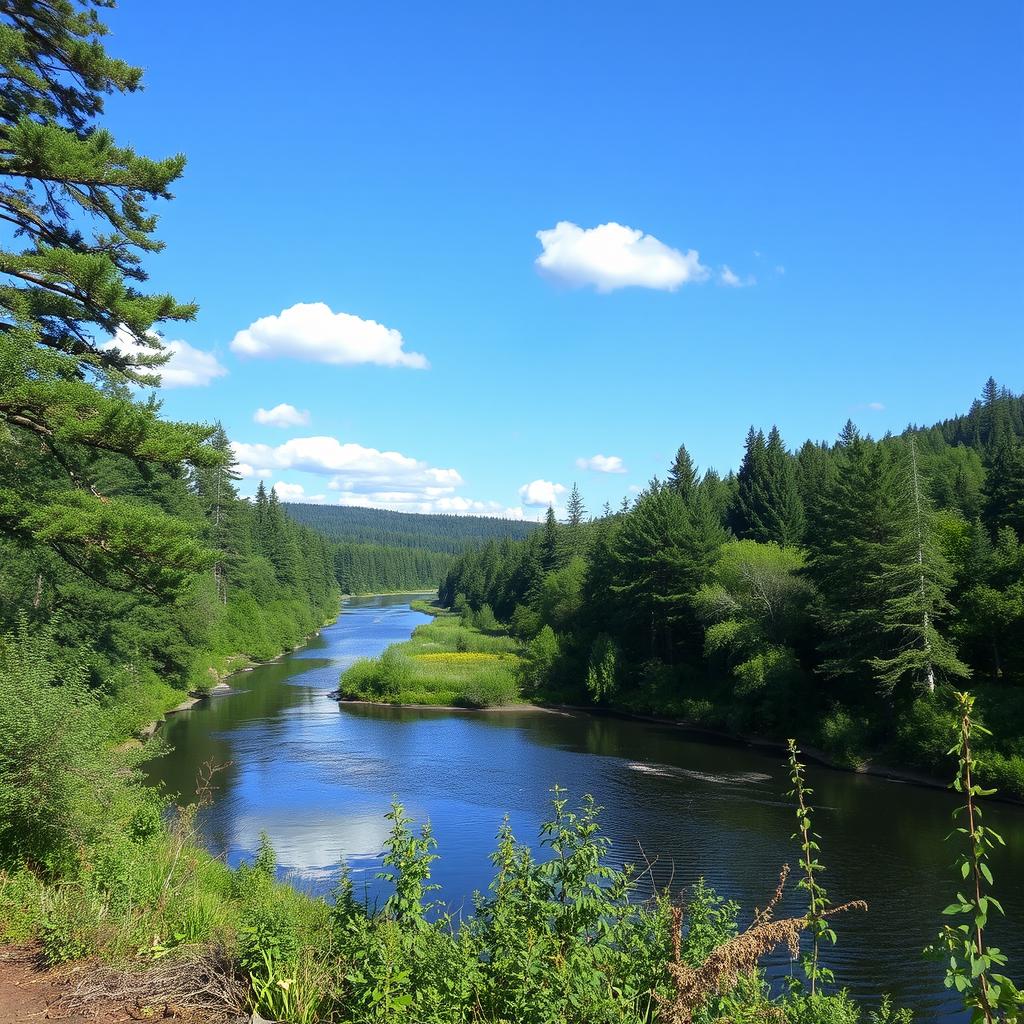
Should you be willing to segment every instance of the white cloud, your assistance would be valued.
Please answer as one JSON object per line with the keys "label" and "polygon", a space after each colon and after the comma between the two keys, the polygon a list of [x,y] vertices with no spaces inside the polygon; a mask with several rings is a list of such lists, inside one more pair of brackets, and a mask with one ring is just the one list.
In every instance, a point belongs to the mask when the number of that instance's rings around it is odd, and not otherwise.
{"label": "white cloud", "polygon": [[[161,386],[165,388],[208,386],[214,379],[228,374],[228,370],[219,362],[214,354],[195,348],[184,341],[178,340],[165,341],[152,331],[149,336],[159,339],[164,349],[170,353],[170,359],[162,366],[142,369],[160,375]],[[127,356],[153,355],[158,351],[138,343],[126,329],[118,328],[114,338],[100,346],[103,351],[118,350]]]}
{"label": "white cloud", "polygon": [[255,467],[250,464],[243,462],[237,462],[233,468],[239,477],[245,479],[255,477],[262,479],[268,479],[273,476],[273,470],[267,467],[261,468]]}
{"label": "white cloud", "polygon": [[337,500],[338,505],[377,508],[410,513],[466,515],[522,520],[524,516],[521,507],[504,507],[500,502],[476,500],[457,495],[435,497],[411,491],[385,491],[364,493],[348,492],[341,493]]}
{"label": "white cloud", "polygon": [[276,470],[298,470],[332,477],[329,487],[336,490],[360,493],[393,490],[429,491],[432,497],[450,493],[464,481],[454,468],[437,468],[394,451],[382,451],[352,443],[343,443],[331,436],[292,438],[278,446],[231,442],[237,459],[252,466],[263,465]]}
{"label": "white cloud", "polygon": [[530,507],[542,507],[553,506],[557,501],[558,496],[565,492],[566,488],[561,484],[548,481],[541,479],[537,479],[520,487],[518,492],[523,505]]}
{"label": "white cloud", "polygon": [[282,501],[300,500],[304,497],[305,491],[303,485],[280,481],[273,484],[273,489]]}
{"label": "white cloud", "polygon": [[756,278],[752,275],[747,275],[744,279],[738,275],[727,265],[723,265],[719,272],[719,283],[728,287],[738,288],[749,287],[756,284]]}
{"label": "white cloud", "polygon": [[272,486],[280,501],[314,503],[323,503],[327,500],[325,494],[306,495],[304,486],[302,484],[279,481]]}
{"label": "white cloud", "polygon": [[875,401],[867,403],[866,408],[872,411],[884,411],[886,407],[884,403],[878,401]]}
{"label": "white cloud", "polygon": [[273,487],[282,500],[388,509],[407,512],[486,516],[521,520],[525,518],[521,508],[508,506],[502,502],[473,499],[456,493],[463,484],[462,476],[453,468],[436,467],[394,451],[383,451],[353,443],[343,443],[331,436],[293,438],[277,446],[232,442],[232,448],[239,463],[237,469],[241,475],[265,477],[272,472],[303,472],[327,478],[326,493],[307,494],[304,484],[281,481]]}
{"label": "white cloud", "polygon": [[260,424],[284,428],[297,426],[308,425],[310,421],[310,413],[306,410],[299,410],[295,407],[286,403],[282,403],[269,410],[258,408],[253,415],[253,420]]}
{"label": "white cloud", "polygon": [[403,337],[399,331],[374,321],[343,312],[335,313],[324,302],[295,304],[278,314],[260,318],[235,335],[230,346],[235,353],[253,357],[289,357],[336,365],[372,364],[418,368],[427,368],[428,362],[422,354],[405,350]]}
{"label": "white cloud", "polygon": [[537,236],[544,250],[535,262],[542,272],[555,279],[574,286],[593,285],[600,293],[631,286],[673,291],[685,283],[707,280],[710,271],[700,263],[698,251],[691,249],[685,252],[669,247],[653,236],[613,221],[587,230],[569,221],[561,221],[552,229],[538,231]]}
{"label": "white cloud", "polygon": [[576,460],[577,467],[582,469],[605,473],[626,473],[626,468],[620,456],[606,456],[601,453],[588,458],[581,457]]}

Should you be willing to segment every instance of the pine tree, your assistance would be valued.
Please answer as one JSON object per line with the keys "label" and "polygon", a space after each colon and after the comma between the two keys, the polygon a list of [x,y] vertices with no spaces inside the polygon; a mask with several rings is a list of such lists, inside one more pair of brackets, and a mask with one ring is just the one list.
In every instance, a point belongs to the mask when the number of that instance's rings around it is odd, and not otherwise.
{"label": "pine tree", "polygon": [[937,628],[939,619],[951,610],[946,596],[953,582],[951,569],[936,537],[933,514],[919,467],[915,440],[912,435],[907,442],[897,485],[898,509],[894,535],[888,545],[880,571],[876,576],[877,587],[885,596],[882,612],[882,626],[888,641],[887,652],[870,660],[882,687],[891,691],[898,683],[909,682],[934,693],[937,679],[968,678],[971,672],[960,660],[952,646]]}
{"label": "pine tree", "polygon": [[994,539],[1002,528],[1008,527],[1014,530],[1019,538],[1024,540],[1024,445],[1004,437],[992,451],[986,466],[986,477],[983,491],[984,497],[983,517]]}
{"label": "pine tree", "polygon": [[[158,403],[133,399],[121,385],[127,381],[153,384],[167,355],[153,329],[158,322],[191,319],[196,309],[165,294],[144,292],[142,256],[162,249],[147,202],[170,197],[169,187],[184,169],[184,156],[153,161],[119,145],[98,122],[106,94],[135,92],[140,86],[141,70],[108,56],[101,42],[106,30],[92,4],[52,0],[46,3],[9,2],[0,7],[4,88],[0,109],[0,217],[12,231],[0,255],[0,534],[49,548],[86,575],[115,587],[160,591],[177,586],[207,561],[185,526],[142,505],[102,494],[89,473],[90,452],[111,452],[156,465],[211,464],[219,458],[206,444],[209,428],[160,420]],[[104,344],[112,337],[122,344],[112,349]]]}
{"label": "pine tree", "polygon": [[563,548],[561,541],[560,530],[553,506],[549,505],[545,519],[540,548],[540,559],[542,567],[545,572],[552,572],[564,565]]}
{"label": "pine tree", "polygon": [[758,431],[752,426],[749,431],[745,443],[745,452],[737,477],[737,491],[730,511],[729,522],[734,533],[741,538],[752,537],[760,517],[758,486],[765,476],[767,459],[766,440],[762,431]]}
{"label": "pine tree", "polygon": [[681,445],[678,450],[669,473],[668,482],[685,501],[689,501],[698,485],[698,476],[697,469],[685,446]]}
{"label": "pine tree", "polygon": [[581,527],[584,522],[586,514],[586,510],[577,485],[574,481],[566,507],[566,525],[573,529]]}
{"label": "pine tree", "polygon": [[768,439],[766,450],[765,480],[761,483],[760,520],[755,538],[762,542],[775,542],[782,546],[797,546],[802,542],[806,528],[806,517],[797,479],[795,462],[785,446],[777,427],[773,426]]}
{"label": "pine tree", "polygon": [[807,540],[810,553],[808,573],[820,593],[819,618],[825,634],[821,647],[824,658],[820,669],[828,676],[871,680],[874,675],[873,661],[889,652],[883,641],[884,596],[876,583],[898,531],[901,513],[895,469],[889,448],[861,438],[848,422],[837,448],[835,480],[821,500],[819,516]]}
{"label": "pine tree", "polygon": [[774,542],[784,546],[796,546],[802,541],[806,525],[804,509],[799,489],[794,461],[785,447],[777,427],[773,427],[766,441],[761,431],[748,433],[745,456],[738,477],[738,489],[732,512],[731,523],[738,537],[756,540],[763,543]]}
{"label": "pine tree", "polygon": [[206,523],[205,539],[208,547],[216,553],[217,559],[212,568],[218,595],[222,603],[226,603],[230,575],[238,562],[250,549],[249,539],[235,483],[240,478],[236,469],[237,463],[224,428],[218,421],[210,438],[209,446],[221,456],[221,461],[212,466],[199,466],[192,471],[193,487],[202,504]]}
{"label": "pine tree", "polygon": [[580,557],[586,554],[586,539],[584,526],[586,515],[586,509],[575,481],[566,506],[566,514],[565,557],[567,561],[574,557]]}
{"label": "pine tree", "polygon": [[692,608],[691,598],[704,581],[727,536],[707,503],[699,499],[690,508],[674,489],[655,480],[639,497],[632,511],[624,517],[615,538],[612,592],[620,598],[624,616],[635,623],[635,635],[627,638],[634,643],[637,636],[647,636],[647,653],[672,661],[678,645],[691,640],[701,632]]}

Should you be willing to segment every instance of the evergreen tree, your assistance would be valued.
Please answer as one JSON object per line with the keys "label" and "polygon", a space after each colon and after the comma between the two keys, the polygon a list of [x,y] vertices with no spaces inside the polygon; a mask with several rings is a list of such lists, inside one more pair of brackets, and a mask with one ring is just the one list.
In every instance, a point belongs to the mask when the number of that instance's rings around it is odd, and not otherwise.
{"label": "evergreen tree", "polygon": [[882,612],[882,626],[888,641],[888,650],[871,661],[879,682],[889,690],[906,680],[934,692],[937,678],[967,678],[970,672],[957,656],[952,646],[937,628],[939,619],[950,611],[947,594],[953,582],[951,569],[936,536],[933,513],[919,469],[915,439],[911,437],[905,447],[896,494],[898,504],[894,535],[889,542],[881,569],[876,576],[878,588],[885,596]]}
{"label": "evergreen tree", "polygon": [[638,499],[631,513],[625,517],[616,536],[612,592],[619,596],[627,623],[631,620],[636,623],[636,635],[623,638],[634,644],[638,636],[646,636],[648,653],[672,661],[678,644],[692,640],[699,630],[690,599],[703,582],[726,536],[706,503],[700,502],[693,508],[688,507],[673,488],[655,481]]}
{"label": "evergreen tree", "polygon": [[0,533],[29,545],[45,545],[88,576],[116,587],[166,592],[204,564],[204,555],[182,523],[142,504],[102,494],[89,471],[90,452],[104,451],[155,464],[212,464],[218,457],[206,444],[209,428],[160,420],[157,402],[133,399],[120,383],[154,383],[167,354],[152,328],[160,322],[191,319],[196,309],[165,294],[144,292],[142,256],[162,249],[147,202],[170,197],[169,187],[184,169],[183,156],[154,161],[118,144],[98,122],[107,94],[136,92],[142,71],[108,55],[101,42],[106,29],[93,6],[57,0],[49,3],[6,4],[0,10],[4,88],[0,109],[0,216],[13,231],[0,255]]}
{"label": "evergreen tree", "polygon": [[224,428],[218,421],[210,438],[209,445],[220,457],[220,461],[211,466],[200,466],[193,469],[193,487],[201,503],[206,521],[205,539],[207,546],[216,553],[217,559],[212,568],[218,595],[222,603],[226,603],[229,581],[241,558],[251,550],[251,541],[235,484],[240,477],[236,470],[237,463]]}
{"label": "evergreen tree", "polygon": [[680,495],[685,501],[689,501],[698,485],[698,472],[684,444],[678,450],[669,473],[668,482]]}
{"label": "evergreen tree", "polygon": [[557,570],[564,564],[564,559],[559,526],[553,506],[548,506],[542,533],[540,560],[544,571],[549,572]]}
{"label": "evergreen tree", "polygon": [[766,475],[767,469],[767,457],[766,440],[762,431],[758,431],[752,426],[748,432],[745,444],[745,452],[737,477],[737,490],[729,516],[729,523],[734,533],[741,538],[752,537],[757,529],[760,518],[759,503],[759,485]]}
{"label": "evergreen tree", "polygon": [[1020,539],[1024,540],[1024,444],[1014,442],[1007,437],[995,446],[988,461],[984,491],[984,518],[994,538],[1004,527],[1012,528]]}
{"label": "evergreen tree", "polygon": [[586,513],[586,509],[577,485],[574,481],[566,507],[566,525],[571,528],[578,528],[582,526],[585,520]]}
{"label": "evergreen tree", "polygon": [[738,489],[732,513],[732,526],[738,536],[765,542],[774,542],[784,546],[796,546],[802,541],[806,524],[803,504],[800,494],[794,461],[785,447],[778,429],[773,427],[766,441],[763,433],[751,431],[748,435],[745,455],[738,477]]}
{"label": "evergreen tree", "polygon": [[584,555],[586,550],[586,538],[584,532],[586,509],[576,483],[574,482],[566,507],[566,559]]}
{"label": "evergreen tree", "polygon": [[821,515],[808,539],[810,554],[807,572],[819,591],[819,618],[824,631],[822,671],[827,675],[867,680],[874,676],[874,661],[891,653],[883,641],[884,597],[876,583],[883,566],[889,561],[892,544],[902,528],[898,484],[890,448],[864,439],[848,422],[837,450],[835,480],[820,502]]}

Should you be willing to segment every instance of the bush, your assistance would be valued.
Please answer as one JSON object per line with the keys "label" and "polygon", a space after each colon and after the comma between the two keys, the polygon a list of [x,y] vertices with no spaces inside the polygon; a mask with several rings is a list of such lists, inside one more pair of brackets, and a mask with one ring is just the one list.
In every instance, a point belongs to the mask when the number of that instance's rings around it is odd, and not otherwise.
{"label": "bush", "polygon": [[360,659],[341,675],[339,689],[342,697],[390,703],[481,708],[512,703],[519,699],[517,641],[505,636],[484,634],[474,627],[464,627],[459,619],[443,613],[431,622],[418,627],[409,641],[389,647],[378,659]]}
{"label": "bush", "polygon": [[0,867],[28,863],[55,874],[68,865],[90,825],[89,799],[110,775],[104,751],[107,732],[96,698],[87,686],[83,666],[63,666],[52,626],[38,627],[33,633],[23,619],[17,631],[0,639]]}
{"label": "bush", "polygon": [[843,709],[837,707],[823,717],[820,726],[820,745],[844,767],[857,768],[862,764],[870,744],[870,728],[867,722],[862,719],[856,719]]}

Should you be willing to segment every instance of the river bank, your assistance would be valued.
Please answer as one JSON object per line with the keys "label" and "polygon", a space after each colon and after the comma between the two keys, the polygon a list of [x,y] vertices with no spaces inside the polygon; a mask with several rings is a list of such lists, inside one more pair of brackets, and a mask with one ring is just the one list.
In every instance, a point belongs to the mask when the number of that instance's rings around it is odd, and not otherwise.
{"label": "river bank", "polygon": [[[494,650],[498,644],[514,658],[519,645],[497,630],[482,630],[433,602],[412,600],[409,608],[433,617],[433,623],[418,627],[410,640],[392,645],[377,659],[353,667],[343,674],[341,687],[330,695],[345,704],[364,704],[411,709],[420,708],[459,712],[494,710],[556,710],[613,717],[671,727],[690,735],[786,755],[786,740],[707,726],[675,715],[656,715],[613,706],[582,705],[539,697],[529,702],[515,699],[520,686],[514,680],[515,694],[510,694],[507,685],[497,691],[496,703],[483,703],[480,698],[480,687],[472,688],[466,684],[467,667],[470,675],[481,673],[479,663],[474,673],[471,662],[460,660],[460,651],[466,654]],[[880,762],[872,754],[842,759],[819,746],[799,741],[807,759],[831,770],[944,790],[950,785],[946,777],[912,767]],[[1020,794],[1004,790],[995,795],[999,801],[1021,805],[1024,799]],[[424,685],[424,670],[414,659],[437,657]],[[433,699],[437,693],[459,693],[462,699],[446,704]],[[410,698],[417,690],[426,692],[431,699],[419,701]],[[519,669],[518,657],[513,668]]]}
{"label": "river bank", "polygon": [[122,748],[140,744],[153,737],[169,717],[194,709],[197,705],[214,697],[228,696],[233,690],[228,680],[235,676],[250,672],[261,666],[275,663],[290,654],[302,649],[326,627],[337,621],[337,615],[306,636],[298,643],[265,660],[256,660],[244,654],[229,655],[223,662],[224,667],[220,669],[212,667],[207,670],[214,682],[209,689],[190,691],[186,699],[164,709],[160,717],[149,721],[135,730],[134,734],[122,744]]}
{"label": "river bank", "polygon": [[[383,816],[396,793],[418,822],[430,821],[440,859],[431,865],[439,897],[455,915],[472,906],[473,891],[489,892],[495,835],[506,813],[517,840],[534,843],[549,811],[550,787],[558,783],[572,801],[589,792],[600,806],[613,866],[638,861],[640,847],[656,865],[643,882],[642,900],[655,887],[685,888],[702,876],[724,896],[746,907],[764,904],[782,863],[793,863],[793,808],[784,795],[790,787],[783,755],[758,743],[690,731],[678,716],[663,722],[550,704],[477,712],[328,700],[341,672],[360,658],[375,658],[426,621],[401,597],[353,600],[341,618],[301,651],[254,670],[238,692],[168,719],[164,736],[171,752],[152,764],[153,783],[189,802],[197,797],[204,764],[222,764],[208,805],[196,818],[208,852],[231,867],[253,862],[265,830],[276,853],[279,874],[302,892],[329,898],[345,860],[357,898],[381,907],[392,890],[377,874],[388,869],[380,857],[390,826]],[[865,898],[871,914],[841,922],[839,951],[828,953],[840,983],[868,1005],[885,989],[918,1010],[922,1024],[942,1017],[941,977],[917,953],[931,939],[949,900],[951,851],[942,844],[955,798],[943,790],[814,766],[810,770],[830,890],[837,900]],[[1008,916],[992,935],[1013,959],[1024,956],[1024,937],[1015,921],[1024,914],[1018,879],[1024,876],[1024,818],[1019,807],[993,804],[986,814],[1011,845],[992,864]],[[771,977],[781,984],[789,960],[769,960]],[[799,893],[792,892],[784,912],[799,912]]]}

